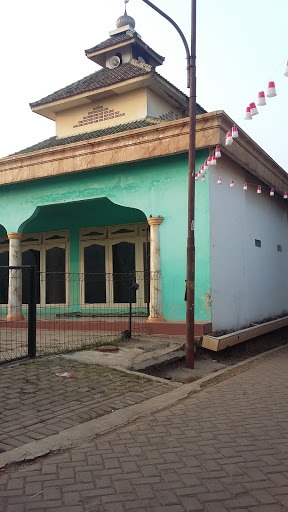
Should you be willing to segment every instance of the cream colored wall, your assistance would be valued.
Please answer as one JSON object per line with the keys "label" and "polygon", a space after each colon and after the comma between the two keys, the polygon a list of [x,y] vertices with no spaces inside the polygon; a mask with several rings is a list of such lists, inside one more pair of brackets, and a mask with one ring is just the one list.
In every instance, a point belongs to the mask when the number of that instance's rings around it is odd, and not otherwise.
{"label": "cream colored wall", "polygon": [[168,113],[173,112],[175,117],[174,119],[179,119],[183,117],[180,110],[176,108],[167,101],[166,101],[161,97],[154,92],[155,91],[148,90],[148,107],[147,112],[148,110],[148,116],[155,117],[159,117],[160,115],[164,115]]}
{"label": "cream colored wall", "polygon": [[[91,104],[77,107],[64,111],[56,113],[56,135],[59,137],[69,136],[105,128],[107,127],[125,123],[139,119],[144,119],[147,115],[147,88],[143,88],[116,96],[112,96]],[[100,107],[107,108],[114,111],[114,114],[111,118],[91,123],[92,116],[90,120],[83,118],[88,116],[88,112],[97,112],[92,108]],[[83,121],[83,125],[79,126],[79,121]],[[115,112],[119,112],[119,114],[115,118]]]}

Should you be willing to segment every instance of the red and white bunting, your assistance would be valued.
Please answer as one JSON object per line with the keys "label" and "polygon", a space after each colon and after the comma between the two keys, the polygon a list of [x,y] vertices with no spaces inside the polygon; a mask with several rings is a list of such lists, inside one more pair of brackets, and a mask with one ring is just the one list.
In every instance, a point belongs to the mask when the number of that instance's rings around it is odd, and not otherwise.
{"label": "red and white bunting", "polygon": [[[247,105],[244,120],[251,120],[255,115],[259,114],[257,107],[266,105],[266,97],[270,98],[275,97],[276,95],[276,87],[274,81],[270,81],[268,84],[267,92],[265,97],[265,91],[259,91],[258,94],[257,106],[256,107],[256,102],[251,102],[248,107]],[[209,167],[217,165],[217,159],[222,157],[220,147],[216,147],[209,155],[207,159],[202,166],[198,173],[195,174],[195,180],[198,180],[202,173],[202,182],[206,181],[205,171],[208,171]],[[238,129],[236,125],[231,127],[231,132],[227,132],[225,139],[225,145],[229,146],[233,144],[233,139],[239,137]],[[261,194],[263,186],[258,185],[256,190],[257,194]],[[284,76],[288,77],[288,59],[285,68]],[[246,191],[248,190],[248,184],[246,181],[243,185],[243,190]],[[269,194],[271,197],[275,195],[274,189],[272,187],[269,192]],[[283,199],[288,199],[288,193],[284,191],[283,195]],[[235,186],[234,180],[230,180],[230,188]],[[222,183],[221,177],[218,177],[217,182],[218,185]]]}
{"label": "red and white bunting", "polygon": [[274,97],[278,94],[276,94],[275,82],[273,81],[271,81],[270,83],[269,81],[267,93],[267,97]]}
{"label": "red and white bunting", "polygon": [[258,91],[258,101],[257,105],[259,106],[263,106],[266,105],[265,93],[264,91],[260,91],[259,93]]}

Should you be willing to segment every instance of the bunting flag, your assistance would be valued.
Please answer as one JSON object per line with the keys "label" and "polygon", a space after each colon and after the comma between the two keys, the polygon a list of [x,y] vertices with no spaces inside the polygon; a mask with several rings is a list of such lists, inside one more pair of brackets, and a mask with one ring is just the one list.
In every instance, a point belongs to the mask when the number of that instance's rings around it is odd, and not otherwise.
{"label": "bunting flag", "polygon": [[[266,97],[264,91],[258,91],[258,97],[257,106],[255,102],[251,102],[246,108],[244,119],[247,120],[252,120],[255,115],[259,114],[257,107],[261,107],[266,105],[266,98],[272,98],[277,96],[275,82],[269,80]],[[207,159],[200,168],[200,170],[195,172],[195,180],[199,180],[201,174],[201,181],[205,183],[206,179],[205,173],[210,166],[217,166],[217,159],[221,158],[221,150],[217,146],[209,155]],[[233,125],[230,132],[227,132],[225,139],[225,145],[229,146],[233,144],[233,139],[239,137],[238,129],[236,125]],[[256,191],[257,195],[262,193],[263,185],[258,185]],[[284,76],[288,77],[288,59],[285,68]],[[243,185],[243,191],[248,191],[248,184],[246,181]],[[271,197],[275,195],[274,189],[269,187]],[[222,178],[219,176],[217,180],[218,185],[222,185]],[[235,186],[234,180],[230,180],[230,188]],[[283,199],[288,199],[288,195],[286,191],[283,194]]]}
{"label": "bunting flag", "polygon": [[[255,185],[255,183],[250,183],[249,186],[249,188],[253,188],[252,187],[256,188],[256,192],[257,194],[261,194],[263,189],[269,189],[269,194],[270,196],[274,196],[275,194],[274,189],[272,188],[261,185]],[[245,191],[248,190],[248,182],[244,182],[243,186],[243,190]],[[235,182],[234,180],[230,180],[229,186],[231,187],[235,187]],[[218,185],[222,184],[222,178],[220,177],[218,177],[217,182]],[[283,195],[283,199],[288,199],[288,195],[286,191],[285,191]]]}

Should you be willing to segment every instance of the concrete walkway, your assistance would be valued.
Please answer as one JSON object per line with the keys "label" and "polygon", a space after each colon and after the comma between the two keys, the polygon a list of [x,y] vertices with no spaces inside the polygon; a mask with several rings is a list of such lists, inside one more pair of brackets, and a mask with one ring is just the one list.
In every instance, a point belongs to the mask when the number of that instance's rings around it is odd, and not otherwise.
{"label": "concrete walkway", "polygon": [[183,512],[198,511],[220,512],[231,511],[278,512],[288,510],[288,395],[287,374],[288,356],[287,349],[281,349],[267,358],[260,359],[260,364],[242,366],[242,371],[229,378],[177,401],[172,406],[168,398],[171,393],[183,393],[184,386],[153,399],[159,401],[159,411],[105,435],[97,436],[91,441],[61,453],[44,457],[23,467],[11,467],[0,473],[0,512],[26,512],[33,510],[40,512],[129,512]]}

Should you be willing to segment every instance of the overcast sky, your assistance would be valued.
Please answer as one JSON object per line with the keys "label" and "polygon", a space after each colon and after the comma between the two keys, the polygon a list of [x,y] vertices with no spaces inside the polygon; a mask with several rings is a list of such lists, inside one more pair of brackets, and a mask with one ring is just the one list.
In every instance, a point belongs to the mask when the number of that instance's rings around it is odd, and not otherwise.
{"label": "overcast sky", "polygon": [[[287,32],[288,0],[233,0],[197,0],[197,101],[208,111],[223,110],[288,172],[287,126],[288,108],[288,77],[284,77],[285,66],[288,58],[288,39]],[[0,44],[1,52],[1,101],[0,157],[5,156],[45,139],[55,134],[55,123],[31,112],[29,104],[95,71],[98,66],[85,57],[84,50],[106,39],[110,30],[114,29],[116,20],[124,11],[124,0],[50,0],[46,3],[35,0],[15,0],[11,2],[2,2],[0,14],[1,18]],[[186,64],[184,47],[175,29],[141,0],[130,0],[127,6],[128,13],[136,19],[136,29],[146,43],[167,59],[157,71],[186,93]],[[164,10],[178,23],[190,41],[190,0],[154,0],[155,4]],[[251,121],[244,121],[245,108],[251,101],[255,101],[259,90],[266,91],[269,79],[276,81],[277,97],[268,100],[268,105],[259,109],[260,114]]]}

